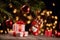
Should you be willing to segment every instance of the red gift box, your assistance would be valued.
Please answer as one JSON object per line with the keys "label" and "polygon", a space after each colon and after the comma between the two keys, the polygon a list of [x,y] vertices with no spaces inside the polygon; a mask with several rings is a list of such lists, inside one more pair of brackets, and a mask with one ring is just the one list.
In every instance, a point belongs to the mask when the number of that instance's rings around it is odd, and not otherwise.
{"label": "red gift box", "polygon": [[52,30],[46,30],[45,32],[45,36],[47,36],[51,37],[52,35]]}

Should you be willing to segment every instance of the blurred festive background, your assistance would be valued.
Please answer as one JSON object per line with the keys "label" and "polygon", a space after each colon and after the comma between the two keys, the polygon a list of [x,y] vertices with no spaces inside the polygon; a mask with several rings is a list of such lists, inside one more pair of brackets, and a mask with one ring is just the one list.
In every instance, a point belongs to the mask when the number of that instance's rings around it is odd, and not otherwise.
{"label": "blurred festive background", "polygon": [[[37,17],[43,20],[43,21],[40,22],[43,22],[41,23],[43,25],[40,27],[40,31],[39,31],[40,35],[44,35],[46,30],[48,30],[49,31],[52,30],[53,33],[52,34],[55,34],[55,32],[57,32],[58,31],[60,33],[59,31],[60,31],[59,21],[60,22],[60,15],[59,14],[60,13],[60,6],[59,6],[60,5],[58,0],[0,0],[0,28],[1,29],[0,32],[2,32],[2,29],[3,29],[2,25],[4,21],[4,19],[9,20],[10,23],[10,25],[11,23],[14,24],[17,20],[23,20],[25,23],[26,26],[25,26],[26,28],[25,29],[26,31],[31,31],[29,29],[30,28],[33,21],[35,20]],[[36,20],[37,22],[38,20]],[[36,24],[39,25],[39,24]],[[40,23],[38,22],[38,23]],[[43,24],[42,23],[43,23]],[[8,25],[8,24],[7,25]],[[11,25],[10,26],[11,26]],[[59,35],[60,35],[60,34]]]}

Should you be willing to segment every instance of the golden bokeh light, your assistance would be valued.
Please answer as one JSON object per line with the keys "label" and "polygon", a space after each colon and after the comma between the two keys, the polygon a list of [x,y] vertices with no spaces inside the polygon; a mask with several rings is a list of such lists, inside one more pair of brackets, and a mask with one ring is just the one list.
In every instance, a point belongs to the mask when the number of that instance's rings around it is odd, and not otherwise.
{"label": "golden bokeh light", "polygon": [[18,15],[17,17],[16,15],[16,21],[20,20],[19,19]]}
{"label": "golden bokeh light", "polygon": [[56,26],[53,26],[53,28],[54,30]]}
{"label": "golden bokeh light", "polygon": [[41,13],[41,15],[44,15],[44,13]]}
{"label": "golden bokeh light", "polygon": [[13,7],[12,4],[13,3],[9,3],[9,7],[12,8]]}
{"label": "golden bokeh light", "polygon": [[55,19],[58,19],[57,15],[56,17],[55,15]]}
{"label": "golden bokeh light", "polygon": [[15,9],[14,8],[13,13],[16,13],[17,11],[17,9]]}
{"label": "golden bokeh light", "polygon": [[47,16],[51,16],[50,15],[49,11],[46,12]]}
{"label": "golden bokeh light", "polygon": [[51,17],[54,18],[54,16]]}
{"label": "golden bokeh light", "polygon": [[44,20],[45,24],[47,21],[48,20]]}
{"label": "golden bokeh light", "polygon": [[40,34],[43,35],[43,33]]}
{"label": "golden bokeh light", "polygon": [[31,14],[30,16],[27,16],[27,17],[30,21],[32,18]]}
{"label": "golden bokeh light", "polygon": [[53,22],[56,24],[57,24],[57,21]]}
{"label": "golden bokeh light", "polygon": [[26,14],[22,15],[26,17],[27,15]]}
{"label": "golden bokeh light", "polygon": [[28,22],[27,20],[27,24],[30,24],[31,23],[30,19]]}
{"label": "golden bokeh light", "polygon": [[51,15],[52,13],[52,11],[48,11],[50,12]]}
{"label": "golden bokeh light", "polygon": [[55,3],[51,4],[54,6],[55,6]]}

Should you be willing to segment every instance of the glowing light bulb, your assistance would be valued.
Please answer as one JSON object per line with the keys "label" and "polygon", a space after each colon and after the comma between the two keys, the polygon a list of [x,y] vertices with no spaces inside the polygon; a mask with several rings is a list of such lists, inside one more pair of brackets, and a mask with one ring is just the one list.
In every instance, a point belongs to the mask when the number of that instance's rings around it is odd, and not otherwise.
{"label": "glowing light bulb", "polygon": [[55,21],[55,24],[57,24],[57,21]]}
{"label": "glowing light bulb", "polygon": [[43,33],[40,34],[43,35]]}
{"label": "glowing light bulb", "polygon": [[50,11],[50,14],[52,14],[52,11]]}
{"label": "glowing light bulb", "polygon": [[55,3],[53,3],[53,6],[55,6]]}
{"label": "glowing light bulb", "polygon": [[27,17],[30,21],[32,18],[31,14],[30,16],[27,16]]}
{"label": "glowing light bulb", "polygon": [[50,14],[48,10],[47,12],[47,16],[50,16]]}
{"label": "glowing light bulb", "polygon": [[58,19],[57,15],[56,17],[55,15],[55,19]]}
{"label": "glowing light bulb", "polygon": [[28,22],[27,20],[27,24],[30,24],[31,23],[30,19]]}
{"label": "glowing light bulb", "polygon": [[17,9],[15,9],[14,8],[13,13],[16,13],[17,11]]}
{"label": "glowing light bulb", "polygon": [[10,3],[9,2],[9,7],[12,8],[12,4]]}
{"label": "glowing light bulb", "polygon": [[54,30],[56,26],[53,26],[53,28]]}
{"label": "glowing light bulb", "polygon": [[51,17],[54,18],[54,16]]}
{"label": "glowing light bulb", "polygon": [[27,15],[26,14],[22,15],[26,17]]}
{"label": "glowing light bulb", "polygon": [[47,20],[44,20],[44,22],[47,22]]}
{"label": "glowing light bulb", "polygon": [[16,21],[20,20],[19,19],[18,15],[17,17],[16,15]]}
{"label": "glowing light bulb", "polygon": [[44,15],[44,13],[41,13],[41,15]]}

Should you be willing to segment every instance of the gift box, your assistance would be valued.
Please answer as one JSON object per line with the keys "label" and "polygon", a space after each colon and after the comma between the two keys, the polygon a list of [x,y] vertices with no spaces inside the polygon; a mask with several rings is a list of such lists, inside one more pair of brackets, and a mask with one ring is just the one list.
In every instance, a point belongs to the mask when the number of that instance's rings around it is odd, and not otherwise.
{"label": "gift box", "polygon": [[14,25],[13,23],[13,31],[17,32],[24,31],[25,31],[25,24],[19,24],[15,23]]}
{"label": "gift box", "polygon": [[28,32],[26,30],[24,36],[28,36]]}
{"label": "gift box", "polygon": [[45,32],[45,36],[47,36],[51,37],[52,35],[52,30],[46,30]]}

